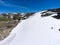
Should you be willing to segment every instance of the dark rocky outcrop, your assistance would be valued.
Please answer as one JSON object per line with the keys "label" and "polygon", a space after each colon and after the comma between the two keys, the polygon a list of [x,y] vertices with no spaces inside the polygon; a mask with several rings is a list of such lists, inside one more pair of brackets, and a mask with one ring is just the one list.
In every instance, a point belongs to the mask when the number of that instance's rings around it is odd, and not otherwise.
{"label": "dark rocky outcrop", "polygon": [[[44,12],[41,13],[41,17],[51,16],[52,17],[56,19],[60,19],[60,8],[55,8],[57,9],[49,9]],[[58,15],[50,16],[54,14],[56,14]]]}

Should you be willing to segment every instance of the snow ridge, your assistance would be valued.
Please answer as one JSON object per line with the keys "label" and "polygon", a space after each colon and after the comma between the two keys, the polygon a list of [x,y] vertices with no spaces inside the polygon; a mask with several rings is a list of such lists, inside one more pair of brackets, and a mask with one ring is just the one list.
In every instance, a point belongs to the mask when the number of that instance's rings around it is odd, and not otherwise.
{"label": "snow ridge", "polygon": [[56,19],[60,19],[60,18],[54,17],[52,16],[58,16],[59,12],[55,11],[57,10],[50,11],[52,10],[45,10],[47,11],[38,12],[33,15],[35,16],[33,16],[28,19],[24,20],[20,23],[13,29],[11,33],[6,39],[1,42],[0,41],[0,45],[60,45],[60,30],[59,32],[60,26],[60,20],[56,20]]}

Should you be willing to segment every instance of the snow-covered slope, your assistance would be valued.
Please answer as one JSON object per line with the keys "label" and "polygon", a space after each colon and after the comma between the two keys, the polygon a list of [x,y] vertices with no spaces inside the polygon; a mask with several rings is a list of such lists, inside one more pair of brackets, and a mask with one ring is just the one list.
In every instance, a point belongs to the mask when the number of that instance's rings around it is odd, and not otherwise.
{"label": "snow-covered slope", "polygon": [[[50,13],[52,12],[48,13],[48,15],[46,16],[42,16],[42,14],[44,11],[36,13],[35,12],[34,16],[30,17],[30,18],[25,20],[20,23],[14,28],[9,36],[4,40],[0,42],[0,45],[60,45],[60,20],[58,20],[51,16],[50,15],[54,15],[53,16],[57,15],[57,12],[56,14],[54,13]],[[43,15],[45,15],[44,13]]]}

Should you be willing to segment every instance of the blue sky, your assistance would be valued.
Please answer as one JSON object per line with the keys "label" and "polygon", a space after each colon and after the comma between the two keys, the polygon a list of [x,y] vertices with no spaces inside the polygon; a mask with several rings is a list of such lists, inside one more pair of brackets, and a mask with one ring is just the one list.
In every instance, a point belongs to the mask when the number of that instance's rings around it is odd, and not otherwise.
{"label": "blue sky", "polygon": [[48,9],[53,8],[60,8],[60,0],[0,0],[0,13],[3,13],[12,12],[10,13],[15,12],[38,12],[39,11]]}

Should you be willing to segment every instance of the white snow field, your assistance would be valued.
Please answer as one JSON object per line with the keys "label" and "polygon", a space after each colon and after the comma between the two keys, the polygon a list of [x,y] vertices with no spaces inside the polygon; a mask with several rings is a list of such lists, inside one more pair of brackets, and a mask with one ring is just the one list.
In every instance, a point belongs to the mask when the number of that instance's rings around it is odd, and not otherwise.
{"label": "white snow field", "polygon": [[0,42],[0,45],[60,45],[60,30],[59,32],[60,24],[60,20],[55,19],[50,16],[46,17],[41,17],[41,12],[37,12],[39,13],[34,14],[34,16],[33,16],[28,19],[24,20],[15,27],[7,38]]}

